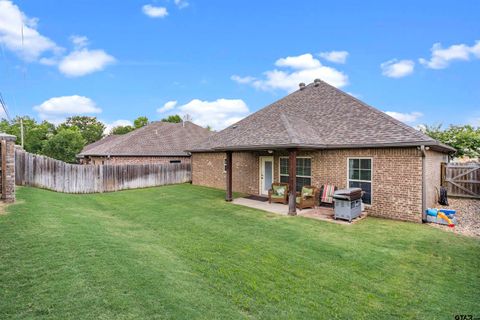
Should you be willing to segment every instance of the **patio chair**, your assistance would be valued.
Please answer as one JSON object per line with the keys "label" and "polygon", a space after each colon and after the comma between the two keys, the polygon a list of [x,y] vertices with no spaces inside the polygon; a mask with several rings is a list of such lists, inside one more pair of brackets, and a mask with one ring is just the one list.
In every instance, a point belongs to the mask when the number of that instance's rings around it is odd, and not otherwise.
{"label": "patio chair", "polygon": [[320,190],[320,206],[333,207],[333,198],[334,192],[338,189],[335,185],[324,184]]}
{"label": "patio chair", "polygon": [[269,203],[275,202],[280,203],[287,204],[288,202],[288,184],[286,183],[272,183],[272,187],[268,192]]}
{"label": "patio chair", "polygon": [[296,203],[297,208],[301,209],[301,210],[305,208],[315,208],[316,202],[316,200],[318,196],[318,190],[316,187],[312,186],[303,186],[301,192],[297,192]]}

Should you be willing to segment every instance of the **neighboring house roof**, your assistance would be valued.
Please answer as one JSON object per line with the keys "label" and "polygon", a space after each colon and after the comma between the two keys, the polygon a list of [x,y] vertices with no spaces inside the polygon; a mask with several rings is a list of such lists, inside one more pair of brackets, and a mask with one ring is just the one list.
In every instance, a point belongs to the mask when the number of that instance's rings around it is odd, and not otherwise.
{"label": "neighboring house roof", "polygon": [[395,147],[426,145],[441,151],[451,152],[456,150],[429,137],[420,131],[413,128],[364,103],[348,94],[322,81],[317,80],[316,84],[310,84],[302,89],[296,91],[215,134],[201,144],[189,150],[191,152],[277,148],[310,148],[314,149],[337,148]]}
{"label": "neighboring house roof", "polygon": [[85,153],[94,148],[103,144],[111,142],[118,137],[120,137],[120,135],[109,135],[97,141],[87,145],[83,148],[82,153]]}
{"label": "neighboring house roof", "polygon": [[96,142],[86,146],[78,156],[80,157],[89,156],[187,156],[190,154],[184,150],[191,148],[208,137],[213,133],[206,129],[190,122],[178,123],[170,123],[157,121],[123,135],[114,135],[108,136]]}

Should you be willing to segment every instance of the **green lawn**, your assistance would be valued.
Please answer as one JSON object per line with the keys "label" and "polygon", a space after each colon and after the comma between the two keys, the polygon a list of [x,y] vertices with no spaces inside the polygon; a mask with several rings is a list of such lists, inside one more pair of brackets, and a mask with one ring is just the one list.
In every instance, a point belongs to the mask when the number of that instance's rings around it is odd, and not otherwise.
{"label": "green lawn", "polygon": [[30,188],[19,188],[18,203],[9,207],[6,214],[0,216],[0,318],[115,319],[170,318],[174,319],[299,318],[431,318],[454,319],[455,314],[473,314],[480,318],[480,241],[448,233],[424,225],[369,218],[350,227],[298,217],[283,217],[223,202],[224,192],[185,184],[180,185],[93,195],[68,195]]}

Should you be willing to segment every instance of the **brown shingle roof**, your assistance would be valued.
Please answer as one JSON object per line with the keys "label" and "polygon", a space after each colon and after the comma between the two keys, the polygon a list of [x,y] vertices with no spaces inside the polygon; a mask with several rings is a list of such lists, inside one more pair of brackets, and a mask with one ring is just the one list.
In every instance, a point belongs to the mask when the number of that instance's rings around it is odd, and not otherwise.
{"label": "brown shingle roof", "polygon": [[189,149],[209,137],[213,133],[206,129],[190,122],[185,122],[184,127],[182,123],[152,122],[146,126],[135,130],[129,133],[122,135],[109,136],[92,144],[86,146],[79,155],[80,157],[85,156],[185,156],[189,155],[185,150]]}
{"label": "brown shingle roof", "polygon": [[203,143],[191,149],[192,152],[222,150],[228,150],[296,147],[301,148],[349,148],[428,145],[443,151],[454,151],[454,149],[440,143],[421,132],[401,122],[324,82],[320,81],[317,86],[310,84],[302,90],[298,90],[219,132],[213,135]]}

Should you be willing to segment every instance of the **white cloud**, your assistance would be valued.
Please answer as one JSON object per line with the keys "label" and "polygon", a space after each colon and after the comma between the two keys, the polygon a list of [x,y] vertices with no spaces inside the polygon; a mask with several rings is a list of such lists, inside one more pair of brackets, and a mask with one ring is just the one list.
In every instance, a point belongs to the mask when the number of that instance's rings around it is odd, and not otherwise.
{"label": "white cloud", "polygon": [[382,74],[385,76],[393,78],[399,78],[404,77],[413,73],[415,64],[413,60],[401,60],[393,59],[388,61],[381,64]]}
{"label": "white cloud", "polygon": [[323,66],[319,60],[314,58],[310,53],[301,55],[288,57],[279,59],[274,63],[278,67],[285,68],[288,70],[280,70],[276,69],[264,72],[264,80],[249,76],[243,77],[234,74],[231,79],[241,84],[249,84],[254,87],[261,90],[275,90],[280,89],[288,92],[292,92],[298,89],[299,82],[310,83],[317,77],[336,87],[342,87],[348,84],[348,77],[342,72],[330,67]]}
{"label": "white cloud", "polygon": [[247,84],[252,82],[256,80],[256,78],[251,76],[241,77],[237,75],[232,75],[230,79],[238,83],[243,84]]}
{"label": "white cloud", "polygon": [[104,134],[110,134],[111,130],[115,127],[120,126],[133,126],[133,125],[132,121],[128,120],[115,120],[117,121],[109,122],[101,121],[104,123],[105,127]]}
{"label": "white cloud", "polygon": [[75,115],[101,113],[101,109],[97,107],[94,101],[87,97],[76,95],[68,96],[53,97],[34,107],[33,109],[38,112],[41,119],[47,120],[56,123],[61,122],[65,117]]}
{"label": "white cloud", "polygon": [[458,44],[452,45],[447,48],[442,48],[441,43],[436,43],[432,46],[431,51],[431,56],[430,61],[422,58],[419,59],[420,63],[429,68],[434,69],[443,69],[449,66],[451,61],[469,61],[472,57],[480,58],[480,41],[477,40],[475,45],[469,46],[465,44]]}
{"label": "white cloud", "polygon": [[296,56],[289,56],[285,58],[281,58],[276,61],[275,65],[279,67],[289,67],[291,68],[300,70],[305,69],[312,69],[320,67],[321,65],[320,61],[314,58],[313,58],[312,54],[307,53],[302,55]]}
{"label": "white cloud", "polygon": [[142,7],[142,10],[144,14],[152,18],[163,18],[167,16],[168,14],[167,8],[163,7],[158,7],[147,4]]}
{"label": "white cloud", "polygon": [[71,42],[74,44],[75,49],[81,49],[87,46],[88,44],[88,38],[85,36],[74,35],[70,37]]}
{"label": "white cloud", "polygon": [[342,64],[346,63],[346,59],[347,59],[349,53],[346,51],[331,51],[329,52],[322,52],[318,55],[322,58],[326,60],[334,63],[338,63]]}
{"label": "white cloud", "polygon": [[471,47],[471,52],[475,57],[480,59],[480,41],[477,40],[475,45]]}
{"label": "white cloud", "polygon": [[8,49],[16,53],[21,58],[29,62],[36,61],[45,53],[49,52],[55,54],[61,53],[62,49],[55,42],[39,33],[37,29],[38,19],[28,17],[21,11],[19,7],[10,1],[2,0],[0,3],[0,44],[3,44]]}
{"label": "white cloud", "polygon": [[188,114],[192,119],[193,122],[201,126],[210,126],[216,130],[220,130],[244,118],[250,112],[245,102],[240,99],[225,99],[221,98],[213,101],[203,101],[198,99],[194,99],[187,103],[182,105],[176,106],[176,101],[169,101],[165,106],[170,103],[169,107],[175,102],[175,106],[169,109],[171,114],[178,114],[183,116]]}
{"label": "white cloud", "polygon": [[185,8],[189,6],[189,2],[188,2],[185,0],[174,0],[175,5],[180,9],[181,9]]}
{"label": "white cloud", "polygon": [[171,101],[167,101],[169,102],[165,103],[163,107],[157,109],[158,114],[159,113],[163,113],[171,110],[174,109],[177,104],[177,101],[173,100]]}
{"label": "white cloud", "polygon": [[390,116],[398,120],[403,122],[410,123],[414,122],[424,115],[423,114],[419,112],[403,113],[391,111],[386,111],[385,113]]}
{"label": "white cloud", "polygon": [[61,60],[58,67],[61,73],[67,76],[72,77],[77,77],[86,75],[95,72],[103,70],[106,66],[111,64],[115,62],[115,58],[107,53],[103,50],[91,50],[84,48],[85,49],[75,50]]}
{"label": "white cloud", "polygon": [[116,60],[103,50],[90,50],[85,47],[88,45],[88,37],[75,35],[70,37],[75,49],[66,56],[64,56],[65,49],[58,46],[55,42],[39,33],[37,29],[37,25],[38,19],[28,17],[22,12],[18,6],[7,0],[0,0],[0,44],[4,46],[9,50],[15,53],[22,59],[28,62],[38,62],[47,66],[58,66],[60,72],[68,76],[82,76],[97,71],[101,70],[107,65],[114,62]]}

